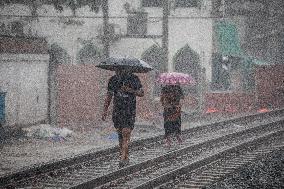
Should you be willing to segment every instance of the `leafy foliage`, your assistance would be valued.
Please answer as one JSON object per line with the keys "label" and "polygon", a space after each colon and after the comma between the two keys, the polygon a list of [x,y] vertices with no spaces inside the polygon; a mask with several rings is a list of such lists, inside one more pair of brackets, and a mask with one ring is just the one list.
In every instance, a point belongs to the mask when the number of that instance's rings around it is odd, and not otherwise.
{"label": "leafy foliage", "polygon": [[48,5],[53,5],[55,9],[61,12],[64,10],[64,7],[67,7],[71,9],[74,15],[75,15],[76,9],[80,8],[84,6],[89,6],[91,10],[97,13],[102,5],[104,0],[1,0],[0,2],[0,6],[3,6],[11,4],[23,4],[33,8],[32,13],[34,15],[36,15],[37,8],[45,4]]}

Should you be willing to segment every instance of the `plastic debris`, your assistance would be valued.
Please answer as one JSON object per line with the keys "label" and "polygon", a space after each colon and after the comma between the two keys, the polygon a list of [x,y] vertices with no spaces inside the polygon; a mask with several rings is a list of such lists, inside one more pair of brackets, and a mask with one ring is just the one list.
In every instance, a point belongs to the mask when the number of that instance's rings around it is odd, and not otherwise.
{"label": "plastic debris", "polygon": [[115,141],[119,140],[118,139],[118,136],[116,132],[111,133],[110,136],[109,134],[107,138],[110,140]]}
{"label": "plastic debris", "polygon": [[51,125],[47,124],[40,124],[42,125],[37,125],[27,128],[25,128],[23,129],[26,134],[26,136],[30,138],[47,139],[54,141],[62,141],[66,140],[66,137],[72,136],[73,133],[74,132],[66,128],[62,128],[52,127]]}

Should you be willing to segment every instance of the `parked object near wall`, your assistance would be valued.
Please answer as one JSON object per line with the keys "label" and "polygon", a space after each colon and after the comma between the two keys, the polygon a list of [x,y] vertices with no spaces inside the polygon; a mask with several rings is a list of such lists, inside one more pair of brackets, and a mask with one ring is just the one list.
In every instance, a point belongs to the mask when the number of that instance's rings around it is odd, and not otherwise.
{"label": "parked object near wall", "polygon": [[6,134],[4,129],[3,126],[3,125],[5,121],[5,97],[6,93],[0,91],[0,142],[1,144],[3,140],[4,142],[5,136]]}

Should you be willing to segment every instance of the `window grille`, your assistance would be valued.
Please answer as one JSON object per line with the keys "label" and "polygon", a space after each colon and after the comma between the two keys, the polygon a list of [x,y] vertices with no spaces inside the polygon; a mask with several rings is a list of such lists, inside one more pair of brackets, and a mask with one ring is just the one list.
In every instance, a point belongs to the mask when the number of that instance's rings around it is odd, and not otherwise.
{"label": "window grille", "polygon": [[142,0],[142,6],[145,7],[162,7],[162,4],[163,0]]}
{"label": "window grille", "polygon": [[136,35],[141,36],[146,35],[147,31],[147,13],[142,12],[138,12],[136,13],[132,13],[128,15],[127,22],[127,35]]}
{"label": "window grille", "polygon": [[14,35],[19,36],[23,36],[24,32],[23,31],[23,24],[21,22],[15,21],[16,22],[12,22],[11,25],[11,34]]}
{"label": "window grille", "polygon": [[184,7],[188,8],[193,7],[197,7],[198,5],[198,0],[175,0],[175,6],[178,7]]}

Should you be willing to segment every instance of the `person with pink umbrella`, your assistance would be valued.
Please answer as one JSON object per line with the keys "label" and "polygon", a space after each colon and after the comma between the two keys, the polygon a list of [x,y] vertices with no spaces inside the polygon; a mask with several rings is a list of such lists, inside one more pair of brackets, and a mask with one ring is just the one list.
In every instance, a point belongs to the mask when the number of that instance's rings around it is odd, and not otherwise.
{"label": "person with pink umbrella", "polygon": [[168,73],[164,73],[160,74],[157,81],[161,83],[163,86],[161,92],[160,101],[164,109],[163,116],[164,120],[165,138],[167,146],[170,147],[172,142],[171,140],[171,136],[175,135],[176,138],[179,143],[182,143],[181,134],[181,101],[184,97],[184,95],[182,89],[180,85],[183,84],[193,84],[194,82],[193,78],[187,74],[175,72],[170,72]]}

